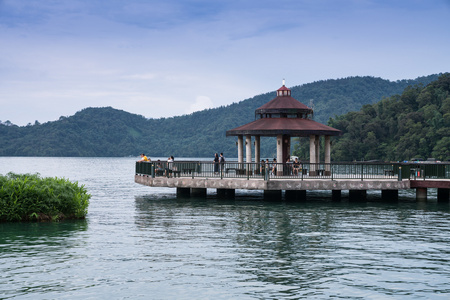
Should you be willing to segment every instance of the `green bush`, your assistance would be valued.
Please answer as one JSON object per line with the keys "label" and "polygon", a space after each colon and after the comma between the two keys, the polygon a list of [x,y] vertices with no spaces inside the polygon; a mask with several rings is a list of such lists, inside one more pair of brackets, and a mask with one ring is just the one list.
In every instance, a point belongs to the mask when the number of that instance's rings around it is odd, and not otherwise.
{"label": "green bush", "polygon": [[0,175],[0,221],[55,221],[65,219],[81,219],[85,217],[91,196],[84,187],[84,185],[78,186],[78,182],[72,182],[63,178],[41,178],[39,174],[22,174],[8,173],[6,176]]}

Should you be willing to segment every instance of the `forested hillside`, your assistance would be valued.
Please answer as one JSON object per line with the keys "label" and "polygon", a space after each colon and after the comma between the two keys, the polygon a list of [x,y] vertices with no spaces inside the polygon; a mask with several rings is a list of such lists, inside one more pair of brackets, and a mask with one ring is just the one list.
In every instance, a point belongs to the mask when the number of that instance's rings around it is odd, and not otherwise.
{"label": "forested hillside", "polygon": [[[254,110],[274,98],[277,94],[273,91],[229,105],[202,111],[187,115],[169,118],[149,119],[109,107],[99,108],[86,108],[69,117],[62,117],[57,121],[19,127],[7,121],[0,123],[0,156],[129,156],[144,152],[152,156],[205,157],[217,152],[223,152],[229,157],[237,157],[237,151],[234,138],[225,138],[226,131],[254,120]],[[373,77],[355,77],[315,82],[291,88],[293,97],[307,105],[314,104],[315,120],[324,123],[331,117],[360,109],[363,105],[376,103],[385,97],[401,93],[408,85],[425,84],[437,79],[438,75],[432,75],[412,80],[405,80],[393,82]],[[276,151],[274,141],[265,137],[262,141],[262,156],[273,156]]]}
{"label": "forested hillside", "polygon": [[427,158],[432,157],[442,161],[450,161],[450,72],[440,76],[438,80],[431,83],[425,87],[417,86],[409,87],[400,95],[396,95],[384,99],[372,105],[364,105],[360,111],[347,113],[330,120],[329,125],[343,131],[344,135],[334,140],[332,150],[332,158],[336,161],[363,160],[371,160],[380,159],[388,161],[396,161],[409,160],[414,157]]}

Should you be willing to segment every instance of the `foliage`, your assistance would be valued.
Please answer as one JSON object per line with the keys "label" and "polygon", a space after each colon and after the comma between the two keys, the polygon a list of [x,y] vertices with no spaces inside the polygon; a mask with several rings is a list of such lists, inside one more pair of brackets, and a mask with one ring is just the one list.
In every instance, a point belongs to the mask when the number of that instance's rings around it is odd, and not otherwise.
{"label": "foliage", "polygon": [[0,221],[30,221],[55,220],[79,218],[84,218],[87,212],[90,197],[83,185],[79,186],[77,182],[73,183],[66,179],[56,178],[42,178],[37,174],[22,174],[8,173],[6,176],[0,175]]}
{"label": "foliage", "polygon": [[[256,109],[274,98],[276,94],[272,91],[231,105],[201,111],[186,115],[169,118],[149,119],[109,107],[99,108],[86,108],[69,117],[61,117],[58,121],[42,123],[35,121],[34,125],[19,127],[7,121],[0,124],[0,156],[49,156],[100,157],[134,156],[143,152],[152,156],[166,157],[170,155],[188,157],[200,157],[211,156],[216,152],[223,152],[228,157],[237,157],[236,138],[225,138],[226,131],[250,122],[254,120],[254,113]],[[331,117],[360,109],[363,105],[374,103],[385,97],[400,93],[409,85],[420,83],[426,84],[438,78],[436,74],[411,80],[405,80],[393,82],[373,77],[353,77],[315,82],[291,88],[293,97],[307,105],[311,102],[314,107],[316,121],[324,123]],[[272,138],[262,138],[261,143],[261,157],[273,157],[276,152],[276,146]],[[450,119],[450,115],[444,116],[435,122],[441,122]]]}
{"label": "foliage", "polygon": [[371,105],[364,105],[360,111],[347,113],[329,120],[329,125],[343,131],[343,136],[335,140],[332,149],[332,158],[338,161],[361,160],[372,160],[377,159],[389,161],[396,161],[409,160],[414,157],[427,158],[431,157],[441,160],[450,161],[450,73],[440,75],[439,79],[424,87],[420,85],[411,86],[405,89],[401,95],[395,95]]}

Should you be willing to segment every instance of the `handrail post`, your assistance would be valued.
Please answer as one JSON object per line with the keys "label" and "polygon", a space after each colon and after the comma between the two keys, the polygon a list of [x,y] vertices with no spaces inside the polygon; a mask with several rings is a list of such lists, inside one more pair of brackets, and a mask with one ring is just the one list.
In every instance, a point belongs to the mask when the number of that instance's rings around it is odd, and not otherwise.
{"label": "handrail post", "polygon": [[155,164],[153,163],[151,163],[151,177],[154,178],[155,178]]}
{"label": "handrail post", "polygon": [[364,171],[364,164],[361,164],[361,181],[363,181]]}
{"label": "handrail post", "polygon": [[398,181],[402,181],[402,168],[403,167],[399,166],[398,179]]}

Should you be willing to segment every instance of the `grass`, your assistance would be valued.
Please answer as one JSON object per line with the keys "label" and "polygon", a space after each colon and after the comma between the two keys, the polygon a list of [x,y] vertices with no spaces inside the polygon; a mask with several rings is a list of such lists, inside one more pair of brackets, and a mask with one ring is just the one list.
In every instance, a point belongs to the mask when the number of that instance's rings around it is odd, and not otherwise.
{"label": "grass", "polygon": [[41,178],[39,174],[22,174],[8,173],[6,176],[0,175],[0,221],[57,221],[65,219],[81,219],[85,218],[91,196],[87,191],[83,185],[79,186],[77,182],[71,182],[67,179],[61,178]]}

